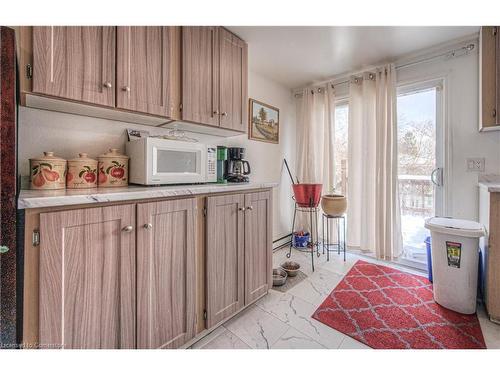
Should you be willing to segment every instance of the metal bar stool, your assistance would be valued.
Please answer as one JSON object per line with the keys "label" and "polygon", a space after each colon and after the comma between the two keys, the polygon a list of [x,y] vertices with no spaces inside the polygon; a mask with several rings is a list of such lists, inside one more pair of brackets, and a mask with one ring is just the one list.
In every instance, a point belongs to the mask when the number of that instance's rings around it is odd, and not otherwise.
{"label": "metal bar stool", "polygon": [[[323,213],[322,221],[323,247],[323,255],[326,249],[327,257],[327,261],[329,261],[329,253],[336,250],[339,255],[342,250],[343,254],[344,263],[346,260],[346,220],[345,215],[339,216],[333,216]],[[330,219],[335,220],[337,225],[337,242],[333,243],[330,242]],[[325,240],[325,223],[326,225],[326,243]],[[340,229],[340,223],[342,220],[342,231]],[[331,246],[334,246],[334,248],[330,249]],[[341,238],[341,231],[343,236]]]}
{"label": "metal bar stool", "polygon": [[[318,206],[314,206],[308,207],[300,206],[295,202],[295,207],[292,225],[292,240],[290,244],[289,251],[286,255],[287,259],[291,257],[292,248],[297,250],[303,252],[311,253],[311,260],[312,270],[314,273],[314,248],[316,248],[316,254],[318,258],[321,255],[319,251],[318,228],[318,221],[317,214],[319,210]],[[297,212],[304,212],[309,213],[310,225],[310,241],[305,248],[293,247],[293,235],[295,231],[295,227],[296,217]],[[316,232],[316,236],[314,236],[314,232]]]}

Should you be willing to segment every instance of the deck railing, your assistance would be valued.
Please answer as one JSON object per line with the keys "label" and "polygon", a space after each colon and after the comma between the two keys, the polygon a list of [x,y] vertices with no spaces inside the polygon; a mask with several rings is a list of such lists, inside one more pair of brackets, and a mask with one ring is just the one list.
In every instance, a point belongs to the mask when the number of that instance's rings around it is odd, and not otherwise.
{"label": "deck railing", "polygon": [[[401,211],[401,215],[416,215],[427,216],[432,215],[433,209],[433,186],[429,175],[398,175],[398,183]],[[347,168],[347,160],[341,160],[341,175],[335,187],[335,191],[345,195],[347,194],[347,185],[348,181]]]}
{"label": "deck railing", "polygon": [[398,179],[401,214],[419,215],[426,216],[432,215],[433,207],[433,186],[429,175],[399,175]]}

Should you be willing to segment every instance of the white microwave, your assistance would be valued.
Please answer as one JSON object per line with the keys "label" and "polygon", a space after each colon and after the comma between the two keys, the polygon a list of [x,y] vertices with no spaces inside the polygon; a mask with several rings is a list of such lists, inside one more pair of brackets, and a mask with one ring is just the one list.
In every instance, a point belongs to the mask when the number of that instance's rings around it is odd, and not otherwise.
{"label": "white microwave", "polygon": [[150,137],[130,141],[126,144],[126,150],[127,154],[130,158],[129,163],[129,181],[136,184],[147,185],[204,183],[212,182],[216,182],[217,178],[216,173],[216,146],[209,146],[204,144]]}

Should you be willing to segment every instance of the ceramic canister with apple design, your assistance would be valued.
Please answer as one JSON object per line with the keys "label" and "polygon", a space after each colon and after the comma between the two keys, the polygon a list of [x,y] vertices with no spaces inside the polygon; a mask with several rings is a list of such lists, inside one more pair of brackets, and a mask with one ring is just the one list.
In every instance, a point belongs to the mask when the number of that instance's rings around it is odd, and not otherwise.
{"label": "ceramic canister with apple design", "polygon": [[30,185],[31,189],[41,190],[64,189],[66,185],[66,169],[67,161],[54,155],[54,152],[44,152],[44,156],[37,158],[30,159]]}
{"label": "ceramic canister with apple design", "polygon": [[109,152],[103,154],[98,157],[98,185],[101,187],[122,187],[128,185],[128,156],[120,154],[117,149],[110,149]]}
{"label": "ceramic canister with apple design", "polygon": [[68,169],[66,177],[66,187],[69,189],[93,188],[97,187],[97,170],[98,164],[97,160],[92,159],[88,157],[88,154],[84,153],[79,153],[79,157],[69,160],[68,161]]}

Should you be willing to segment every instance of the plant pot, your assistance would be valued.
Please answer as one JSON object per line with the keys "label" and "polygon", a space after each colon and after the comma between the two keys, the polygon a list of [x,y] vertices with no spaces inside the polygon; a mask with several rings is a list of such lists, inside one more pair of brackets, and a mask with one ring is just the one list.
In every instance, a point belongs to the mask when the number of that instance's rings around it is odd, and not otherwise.
{"label": "plant pot", "polygon": [[347,198],[343,195],[332,194],[322,195],[321,204],[322,209],[328,216],[342,216],[346,212],[347,206]]}
{"label": "plant pot", "polygon": [[295,201],[299,207],[317,207],[319,203],[321,195],[322,184],[307,184],[301,183],[299,184],[294,184],[292,185],[294,196]]}

